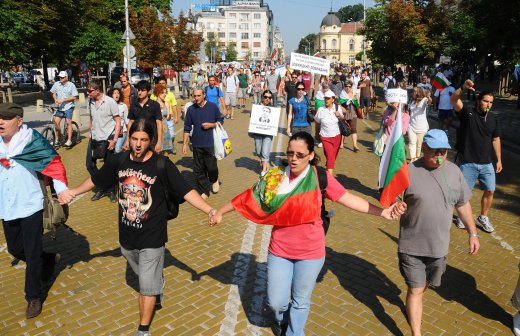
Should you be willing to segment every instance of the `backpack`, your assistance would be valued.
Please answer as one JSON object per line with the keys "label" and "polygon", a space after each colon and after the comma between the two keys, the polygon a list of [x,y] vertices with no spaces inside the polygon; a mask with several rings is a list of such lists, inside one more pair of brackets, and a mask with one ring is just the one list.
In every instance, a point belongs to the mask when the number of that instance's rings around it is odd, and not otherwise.
{"label": "backpack", "polygon": [[43,229],[49,231],[52,239],[56,239],[56,231],[59,225],[65,225],[69,215],[69,210],[68,205],[61,205],[58,201],[57,197],[52,188],[50,194],[44,180],[45,178],[42,174],[38,173],[38,180],[39,180],[44,199],[43,204]]}
{"label": "backpack", "polygon": [[318,166],[316,166],[320,190],[322,197],[321,212],[320,216],[323,222],[323,228],[326,236],[330,225],[330,221],[329,212],[326,210],[325,205],[325,195],[328,184],[327,172],[325,168]]}
{"label": "backpack", "polygon": [[387,85],[387,89],[392,89],[397,88],[396,82],[395,78],[391,78],[390,80],[390,77]]}
{"label": "backpack", "polygon": [[[160,180],[163,187],[168,214],[167,215],[167,220],[173,219],[177,217],[179,212],[179,203],[173,200],[173,198],[169,192],[168,188],[169,184],[168,176],[166,170],[166,162],[167,158],[159,154],[157,162],[158,179]],[[119,168],[130,155],[130,151],[119,155]]]}

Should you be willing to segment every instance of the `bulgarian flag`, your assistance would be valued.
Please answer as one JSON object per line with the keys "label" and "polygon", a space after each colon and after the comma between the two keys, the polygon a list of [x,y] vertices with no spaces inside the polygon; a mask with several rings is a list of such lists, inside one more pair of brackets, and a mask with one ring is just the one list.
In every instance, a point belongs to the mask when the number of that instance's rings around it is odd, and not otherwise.
{"label": "bulgarian flag", "polygon": [[385,208],[390,206],[394,201],[410,184],[407,165],[404,139],[403,134],[401,114],[401,108],[399,107],[394,125],[383,153],[379,168],[379,189],[382,189],[380,198],[380,202]]}
{"label": "bulgarian flag", "polygon": [[59,193],[67,188],[68,183],[65,168],[60,157],[47,140],[38,132],[23,125],[11,140],[7,153],[4,146],[0,146],[0,164],[8,169],[12,166],[19,164],[31,171],[35,171],[53,179],[56,192]]}
{"label": "bulgarian flag", "polygon": [[354,106],[354,107],[358,108],[359,106],[359,102],[356,95],[355,97],[354,95],[353,99],[349,99],[349,98],[344,90],[342,90],[339,97],[336,101],[336,103],[340,104],[340,105],[346,102],[347,102],[351,101]]}
{"label": "bulgarian flag", "polygon": [[270,169],[264,177],[251,188],[233,198],[231,202],[235,210],[239,212],[244,217],[257,224],[267,224],[277,226],[291,226],[311,223],[320,217],[321,209],[317,201],[321,195],[318,185],[316,169],[309,165],[308,168],[292,181],[289,181],[289,167],[278,167]]}
{"label": "bulgarian flag", "polygon": [[274,60],[278,52],[278,50],[276,49],[274,49],[270,57],[271,60]]}
{"label": "bulgarian flag", "polygon": [[318,52],[317,52],[312,56],[317,57],[321,57],[319,50]]}
{"label": "bulgarian flag", "polygon": [[451,82],[446,78],[442,72],[438,72],[435,77],[431,82],[431,83],[435,88],[441,92],[448,86],[451,85]]}

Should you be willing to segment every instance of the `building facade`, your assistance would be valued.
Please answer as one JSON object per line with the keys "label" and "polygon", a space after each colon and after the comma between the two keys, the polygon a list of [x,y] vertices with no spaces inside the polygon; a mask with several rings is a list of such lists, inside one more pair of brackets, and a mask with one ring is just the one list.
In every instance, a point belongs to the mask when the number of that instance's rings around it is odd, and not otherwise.
{"label": "building facade", "polygon": [[196,27],[197,31],[202,32],[204,39],[207,39],[213,33],[216,38],[218,43],[217,53],[219,57],[222,53],[222,49],[234,46],[237,51],[237,60],[245,60],[248,55],[250,60],[266,60],[271,54],[274,47],[273,14],[268,5],[262,0],[258,1],[236,0],[211,0],[209,4],[191,5],[192,12],[199,16]]}
{"label": "building facade", "polygon": [[356,22],[342,23],[337,16],[333,12],[329,12],[322,20],[320,28],[320,32],[316,35],[315,48],[321,57],[324,57],[334,63],[340,62],[345,64],[358,65],[362,64],[362,61],[356,61],[356,55],[363,51],[364,36],[356,33],[365,26],[360,22]]}

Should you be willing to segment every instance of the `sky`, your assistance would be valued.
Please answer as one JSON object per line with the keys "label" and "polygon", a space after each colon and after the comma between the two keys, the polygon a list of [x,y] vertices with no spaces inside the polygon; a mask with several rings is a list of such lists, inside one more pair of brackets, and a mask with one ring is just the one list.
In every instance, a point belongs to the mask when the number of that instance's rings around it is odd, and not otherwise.
{"label": "sky", "polygon": [[[318,33],[320,28],[321,21],[327,14],[331,7],[331,0],[267,0],[268,5],[273,13],[274,25],[280,28],[284,42],[286,55],[296,49],[301,38],[311,33]],[[172,8],[175,16],[178,16],[180,10],[187,11],[191,4],[202,3],[209,3],[209,0],[173,0]],[[347,5],[354,5],[362,2],[362,0],[332,0],[332,8],[334,12],[340,8]],[[374,0],[366,0],[366,7],[374,6]]]}

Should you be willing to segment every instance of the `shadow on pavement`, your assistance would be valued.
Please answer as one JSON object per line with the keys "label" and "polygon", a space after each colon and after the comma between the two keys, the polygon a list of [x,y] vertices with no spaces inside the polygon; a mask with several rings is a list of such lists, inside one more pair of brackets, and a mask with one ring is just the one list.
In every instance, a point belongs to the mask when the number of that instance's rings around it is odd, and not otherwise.
{"label": "shadow on pavement", "polygon": [[[266,263],[257,263],[256,256],[249,253],[237,253],[232,254],[229,260],[219,265],[202,272],[198,274],[199,277],[208,276],[223,284],[232,285],[237,285],[241,303],[250,324],[261,327],[265,327],[271,325],[273,321],[273,317],[270,310],[266,305],[264,301],[267,295],[267,291],[266,287],[267,281],[267,267]],[[258,282],[259,277],[258,275],[260,269],[265,275],[265,281]],[[248,276],[255,271],[257,279],[254,281],[248,281]]]}
{"label": "shadow on pavement", "polygon": [[234,160],[235,166],[235,167],[240,168],[245,168],[252,171],[256,173],[258,173],[261,171],[260,162],[259,160],[255,160],[251,158],[247,157],[241,157]]}
{"label": "shadow on pavement", "polygon": [[[512,327],[512,323],[511,315],[477,288],[475,278],[467,273],[451,266],[447,264],[446,272],[443,274],[441,287],[431,289],[441,296],[444,300],[457,302],[469,310],[485,318],[498,321],[508,328]],[[397,244],[399,239],[379,228],[379,230]]]}
{"label": "shadow on pavement", "polygon": [[392,335],[403,335],[394,320],[387,313],[379,300],[379,297],[383,298],[388,302],[396,306],[400,309],[404,316],[406,316],[404,304],[399,296],[401,292],[399,288],[378,269],[377,266],[363,259],[351,254],[338,252],[326,246],[326,261],[317,281],[321,282],[327,271],[331,271],[338,279],[343,288],[349,292],[355,299],[369,308],[377,319],[389,330]]}
{"label": "shadow on pavement", "polygon": [[348,190],[353,190],[358,192],[366,196],[368,196],[377,199],[379,198],[379,191],[375,189],[370,188],[362,184],[358,179],[354,178],[347,177],[346,175],[341,174],[337,174],[336,178],[339,183],[345,188]]}

